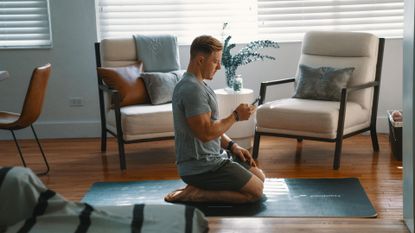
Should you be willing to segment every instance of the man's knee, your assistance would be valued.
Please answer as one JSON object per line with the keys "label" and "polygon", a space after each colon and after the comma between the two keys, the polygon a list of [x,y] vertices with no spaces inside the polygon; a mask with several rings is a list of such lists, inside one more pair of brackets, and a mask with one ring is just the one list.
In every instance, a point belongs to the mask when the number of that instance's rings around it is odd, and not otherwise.
{"label": "man's knee", "polygon": [[263,183],[265,180],[265,175],[261,169],[257,168],[256,167],[254,171],[256,172],[254,173]]}
{"label": "man's knee", "polygon": [[260,199],[262,197],[264,188],[264,184],[261,180],[261,182],[258,182],[257,186],[253,191],[252,196],[253,194],[253,200],[256,201]]}
{"label": "man's knee", "polygon": [[252,167],[248,170],[257,177],[263,182],[265,181],[265,175],[262,170],[256,167]]}
{"label": "man's knee", "polygon": [[252,202],[255,201],[259,200],[262,196],[263,194],[264,184],[258,177],[254,176],[252,176],[250,180],[248,182],[242,189],[241,191],[247,196],[248,201]]}

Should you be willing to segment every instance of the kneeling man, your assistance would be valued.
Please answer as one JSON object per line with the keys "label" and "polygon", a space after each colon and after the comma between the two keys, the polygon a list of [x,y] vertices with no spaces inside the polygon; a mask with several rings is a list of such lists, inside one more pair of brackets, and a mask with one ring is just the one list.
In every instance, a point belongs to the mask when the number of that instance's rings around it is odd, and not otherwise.
{"label": "kneeling man", "polygon": [[176,161],[179,173],[183,181],[188,185],[184,189],[175,190],[164,198],[169,202],[214,202],[239,203],[254,202],[261,198],[263,191],[263,184],[265,177],[262,171],[258,168],[249,151],[234,143],[225,133],[235,122],[246,120],[256,111],[255,105],[241,104],[226,118],[218,119],[218,106],[215,93],[203,80],[213,80],[214,73],[221,68],[222,44],[216,39],[210,36],[198,36],[192,43],[190,51],[190,61],[188,67],[181,80],[175,87],[172,100],[174,120],[176,155]]}

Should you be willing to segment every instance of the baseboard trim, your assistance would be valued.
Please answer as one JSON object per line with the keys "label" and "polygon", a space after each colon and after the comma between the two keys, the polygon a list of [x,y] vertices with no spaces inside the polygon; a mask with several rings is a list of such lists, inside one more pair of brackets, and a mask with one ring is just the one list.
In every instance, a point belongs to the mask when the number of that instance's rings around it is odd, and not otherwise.
{"label": "baseboard trim", "polygon": [[[38,122],[33,125],[39,138],[79,138],[100,137],[100,121],[63,121],[59,122],[53,121],[55,122]],[[17,139],[30,139],[34,137],[29,127],[27,128],[15,131]],[[12,140],[12,136],[10,132],[4,130],[0,130],[0,140]]]}
{"label": "baseboard trim", "polygon": [[[100,137],[100,121],[66,121],[58,122],[54,122],[40,122],[33,124],[36,130],[39,138],[83,138]],[[388,117],[378,117],[377,122],[377,133],[389,133],[388,122]],[[18,139],[28,139],[33,138],[30,128],[26,128],[21,130],[15,131]],[[12,138],[11,133],[2,129],[0,132],[0,140],[11,140]]]}

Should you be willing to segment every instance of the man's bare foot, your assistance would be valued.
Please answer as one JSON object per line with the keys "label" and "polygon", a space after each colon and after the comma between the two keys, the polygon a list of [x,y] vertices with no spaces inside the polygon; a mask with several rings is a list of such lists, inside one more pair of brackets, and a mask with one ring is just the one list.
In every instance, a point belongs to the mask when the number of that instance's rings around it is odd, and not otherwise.
{"label": "man's bare foot", "polygon": [[195,192],[197,192],[197,188],[196,188],[192,186],[188,185],[184,188],[178,189],[171,192],[165,196],[164,200],[167,202],[189,202],[194,201]]}

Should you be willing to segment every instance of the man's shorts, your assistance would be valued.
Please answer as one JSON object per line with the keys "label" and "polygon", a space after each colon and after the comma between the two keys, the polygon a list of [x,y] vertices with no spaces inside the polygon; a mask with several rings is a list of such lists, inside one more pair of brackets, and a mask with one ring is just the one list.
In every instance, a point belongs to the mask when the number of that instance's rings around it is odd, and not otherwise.
{"label": "man's shorts", "polygon": [[[214,170],[204,173],[194,175],[182,176],[182,180],[187,184],[206,190],[225,191],[237,191],[241,190],[244,185],[249,181],[253,174],[248,170],[252,167],[247,163],[242,161],[238,158],[232,154],[232,159],[224,160],[224,162],[218,169]],[[231,153],[228,152],[229,157]]]}

